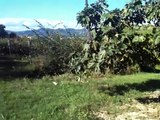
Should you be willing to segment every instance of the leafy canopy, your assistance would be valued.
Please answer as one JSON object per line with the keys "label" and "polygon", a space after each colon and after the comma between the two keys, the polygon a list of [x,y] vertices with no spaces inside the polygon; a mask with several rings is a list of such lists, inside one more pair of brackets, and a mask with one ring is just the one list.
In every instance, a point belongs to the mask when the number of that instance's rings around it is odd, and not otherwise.
{"label": "leafy canopy", "polygon": [[108,4],[106,4],[105,0],[100,0],[95,3],[91,4],[89,7],[85,7],[79,14],[78,12],[77,20],[82,26],[91,31],[94,39],[93,41],[84,44],[84,48],[82,52],[77,54],[73,54],[72,61],[71,59],[70,65],[73,72],[78,73],[82,72],[85,73],[92,71],[97,72],[107,72],[105,71],[116,73],[125,73],[129,72],[132,68],[132,66],[138,66],[138,70],[146,70],[149,68],[154,68],[154,66],[160,62],[159,58],[160,52],[160,0],[133,0],[122,9],[123,10],[116,9],[112,11],[107,10]]}

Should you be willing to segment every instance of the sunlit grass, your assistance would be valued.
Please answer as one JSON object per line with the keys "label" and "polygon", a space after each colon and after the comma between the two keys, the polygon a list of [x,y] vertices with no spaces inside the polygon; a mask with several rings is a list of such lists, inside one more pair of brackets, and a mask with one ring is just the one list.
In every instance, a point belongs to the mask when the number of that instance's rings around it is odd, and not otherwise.
{"label": "sunlit grass", "polygon": [[[31,119],[36,120],[59,120],[63,119],[68,120],[74,119],[79,120],[83,120],[94,119],[95,117],[93,113],[104,107],[108,111],[112,114],[117,114],[121,112],[116,107],[116,106],[125,104],[130,102],[130,99],[135,99],[143,96],[144,91],[150,91],[150,88],[146,89],[145,88],[147,81],[154,80],[158,83],[160,83],[160,75],[156,74],[138,73],[140,74],[128,75],[124,76],[116,75],[113,76],[93,79],[87,79],[78,82],[76,76],[68,74],[63,75],[55,77],[47,76],[40,79],[29,79],[25,78],[23,79],[5,80],[1,79],[0,82],[0,119],[9,120],[27,120]],[[120,94],[120,91],[116,91],[120,85],[122,93],[124,94]],[[155,86],[155,89],[160,89],[160,86]],[[138,87],[142,87],[142,91],[140,88]]]}

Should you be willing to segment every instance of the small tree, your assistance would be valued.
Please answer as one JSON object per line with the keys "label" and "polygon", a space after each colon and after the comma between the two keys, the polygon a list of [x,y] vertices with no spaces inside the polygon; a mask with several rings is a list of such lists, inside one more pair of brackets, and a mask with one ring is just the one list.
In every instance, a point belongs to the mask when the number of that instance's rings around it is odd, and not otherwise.
{"label": "small tree", "polygon": [[5,26],[1,24],[0,25],[0,38],[5,38],[9,35],[8,34],[5,30]]}

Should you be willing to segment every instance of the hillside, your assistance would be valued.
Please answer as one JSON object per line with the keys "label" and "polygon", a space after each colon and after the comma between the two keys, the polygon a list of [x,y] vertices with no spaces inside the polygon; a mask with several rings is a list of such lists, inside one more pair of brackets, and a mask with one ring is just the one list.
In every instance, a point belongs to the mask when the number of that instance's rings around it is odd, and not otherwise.
{"label": "hillside", "polygon": [[[40,29],[34,31],[38,34],[41,35],[47,35],[47,32],[52,35],[57,34],[59,34],[66,37],[67,35],[67,37],[74,36],[83,36],[81,37],[86,36],[87,31],[85,30],[87,29],[76,29],[70,28],[64,29],[60,28],[56,29],[51,29],[47,28],[47,29],[40,28]],[[24,31],[16,32],[17,35],[22,36],[35,36],[35,33],[31,30],[28,30]]]}

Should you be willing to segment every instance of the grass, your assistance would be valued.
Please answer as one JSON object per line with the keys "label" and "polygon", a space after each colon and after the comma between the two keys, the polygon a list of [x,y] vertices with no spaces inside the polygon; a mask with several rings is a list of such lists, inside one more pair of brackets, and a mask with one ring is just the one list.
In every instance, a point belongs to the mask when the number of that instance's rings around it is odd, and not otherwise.
{"label": "grass", "polygon": [[[137,73],[139,74],[128,75],[122,76],[118,75],[100,78],[92,78],[87,79],[87,78],[82,81],[78,82],[77,77],[69,74],[65,74],[60,76],[53,77],[49,76],[44,77],[40,79],[27,79],[29,78],[17,79],[12,80],[11,78],[7,79],[0,78],[0,120],[64,120],[62,119],[69,120],[87,120],[92,119],[90,120],[98,119],[96,113],[102,109],[106,111],[110,115],[115,116],[124,112],[116,106],[122,106],[126,104],[130,104],[131,99],[139,99],[145,97],[145,93],[160,89],[160,75],[152,73]],[[160,103],[158,102],[156,105]]]}

